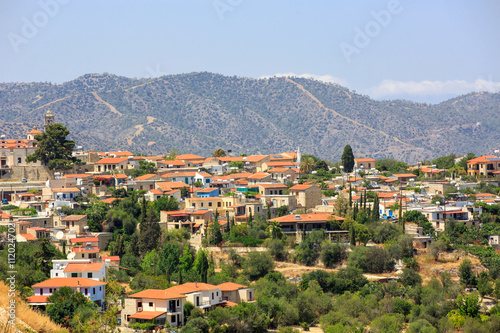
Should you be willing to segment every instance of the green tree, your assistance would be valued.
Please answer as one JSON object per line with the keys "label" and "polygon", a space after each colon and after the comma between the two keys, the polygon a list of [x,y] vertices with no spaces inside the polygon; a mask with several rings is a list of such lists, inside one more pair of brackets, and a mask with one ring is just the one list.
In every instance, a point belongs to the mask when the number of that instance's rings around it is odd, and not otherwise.
{"label": "green tree", "polygon": [[355,163],[354,159],[354,155],[352,149],[350,145],[345,145],[344,150],[341,158],[342,164],[344,167],[345,172],[352,172]]}
{"label": "green tree", "polygon": [[302,172],[309,173],[315,169],[315,163],[314,159],[310,156],[304,156],[302,159],[300,166],[300,169]]}
{"label": "green tree", "polygon": [[66,170],[70,169],[79,162],[72,154],[76,142],[67,140],[66,138],[70,133],[66,127],[58,123],[46,126],[45,133],[35,135],[35,144],[37,148],[32,154],[26,157],[26,162],[35,162],[40,161],[45,166],[52,170]]}
{"label": "green tree", "polygon": [[159,224],[159,220],[152,207],[148,211],[147,216],[144,216],[139,226],[140,231],[139,240],[139,247],[140,251],[143,255],[157,247],[159,239],[161,235],[161,229]]}
{"label": "green tree", "polygon": [[200,248],[198,251],[194,264],[194,268],[195,270],[198,274],[201,279],[201,282],[207,283],[208,279],[208,271],[209,265],[207,256],[205,251]]}
{"label": "green tree", "polygon": [[213,157],[222,157],[226,156],[226,152],[225,150],[221,148],[217,148],[212,154]]}
{"label": "green tree", "polygon": [[476,286],[477,284],[476,276],[474,274],[472,270],[472,265],[470,260],[468,259],[463,259],[459,267],[460,281],[460,282],[466,286],[471,287]]}
{"label": "green tree", "polygon": [[458,295],[456,300],[456,304],[459,312],[461,316],[468,317],[478,317],[480,308],[480,301],[477,293],[472,293],[468,295]]}
{"label": "green tree", "polygon": [[47,305],[47,313],[52,320],[56,323],[69,327],[70,318],[72,318],[78,308],[82,306],[91,307],[90,301],[80,292],[76,292],[69,287],[62,287],[58,290],[54,290],[51,296],[47,297],[47,301],[51,303]]}
{"label": "green tree", "polygon": [[180,260],[181,256],[181,252],[179,244],[174,242],[167,242],[164,246],[160,254],[159,266],[160,270],[164,273],[168,271],[171,273],[176,273],[179,268]]}
{"label": "green tree", "polygon": [[446,244],[441,240],[436,240],[438,241],[434,241],[429,245],[428,252],[434,259],[434,260],[438,261],[439,255],[442,252],[446,249]]}
{"label": "green tree", "polygon": [[157,215],[160,216],[160,211],[175,211],[179,209],[179,204],[175,198],[173,197],[166,196],[162,196],[153,202],[153,207]]}
{"label": "green tree", "polygon": [[477,285],[478,291],[483,299],[485,295],[489,295],[493,293],[493,287],[489,280],[489,277],[487,272],[483,271],[484,272],[481,272],[477,281]]}
{"label": "green tree", "polygon": [[266,252],[261,252],[253,251],[248,254],[247,259],[245,262],[245,272],[248,276],[251,281],[256,280],[264,276],[270,272],[274,269],[274,261],[270,254]]}

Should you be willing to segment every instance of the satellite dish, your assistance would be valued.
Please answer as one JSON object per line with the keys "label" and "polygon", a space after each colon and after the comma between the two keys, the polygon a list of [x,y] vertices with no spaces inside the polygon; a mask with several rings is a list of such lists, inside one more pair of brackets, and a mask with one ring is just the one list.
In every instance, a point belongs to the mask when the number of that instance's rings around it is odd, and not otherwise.
{"label": "satellite dish", "polygon": [[77,253],[72,252],[68,254],[67,257],[69,260],[73,260],[75,258],[76,254]]}
{"label": "satellite dish", "polygon": [[55,236],[56,236],[56,239],[60,240],[64,237],[64,233],[62,231],[58,231]]}

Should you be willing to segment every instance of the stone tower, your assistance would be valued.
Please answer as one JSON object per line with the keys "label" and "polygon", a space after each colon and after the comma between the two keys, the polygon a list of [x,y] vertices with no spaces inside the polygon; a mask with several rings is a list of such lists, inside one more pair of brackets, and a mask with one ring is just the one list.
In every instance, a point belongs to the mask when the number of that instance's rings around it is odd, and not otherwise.
{"label": "stone tower", "polygon": [[53,125],[55,122],[55,118],[53,114],[50,110],[48,110],[44,118],[44,126],[45,128],[50,125]]}

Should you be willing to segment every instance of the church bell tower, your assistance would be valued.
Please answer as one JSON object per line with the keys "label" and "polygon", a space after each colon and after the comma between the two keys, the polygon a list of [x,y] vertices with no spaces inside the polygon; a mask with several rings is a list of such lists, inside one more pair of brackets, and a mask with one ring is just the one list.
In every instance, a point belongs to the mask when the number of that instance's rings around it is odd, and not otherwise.
{"label": "church bell tower", "polygon": [[46,130],[46,127],[54,124],[55,122],[54,123],[55,118],[53,114],[49,109],[44,117],[44,126]]}

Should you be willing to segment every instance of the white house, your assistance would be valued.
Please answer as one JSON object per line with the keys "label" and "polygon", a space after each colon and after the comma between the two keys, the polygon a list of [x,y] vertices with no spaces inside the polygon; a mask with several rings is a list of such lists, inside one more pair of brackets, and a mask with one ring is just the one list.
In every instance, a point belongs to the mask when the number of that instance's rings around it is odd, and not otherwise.
{"label": "white house", "polygon": [[31,305],[48,305],[47,298],[52,295],[55,290],[58,290],[62,287],[69,287],[75,291],[80,292],[90,300],[100,306],[101,306],[105,298],[105,290],[106,282],[97,281],[93,279],[84,278],[56,277],[36,284],[31,287],[34,289],[34,296],[28,297],[27,302]]}

